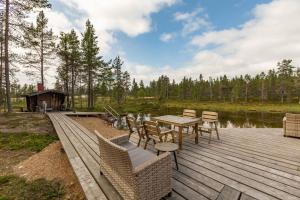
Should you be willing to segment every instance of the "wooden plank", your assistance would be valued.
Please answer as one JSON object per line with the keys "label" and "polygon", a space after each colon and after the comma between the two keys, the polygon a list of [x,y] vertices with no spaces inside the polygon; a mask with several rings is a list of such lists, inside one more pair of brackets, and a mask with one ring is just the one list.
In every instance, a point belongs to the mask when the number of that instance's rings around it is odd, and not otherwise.
{"label": "wooden plank", "polygon": [[236,166],[229,165],[216,160],[201,156],[198,156],[200,155],[196,153],[192,153],[189,151],[184,151],[185,154],[188,155],[192,156],[200,160],[211,164],[215,166],[220,167],[233,173],[238,174],[244,177],[247,177],[258,182],[275,188],[279,190],[282,190],[289,193],[290,194],[300,197],[300,190],[298,189],[279,182],[263,177],[254,173],[249,172],[243,169],[235,167]]}
{"label": "wooden plank", "polygon": [[208,200],[207,198],[193,190],[189,187],[178,181],[174,179],[173,180],[172,182],[173,186],[173,190],[174,190],[178,193],[182,195],[185,199],[194,200]]}
{"label": "wooden plank", "polygon": [[152,119],[157,121],[161,123],[169,124],[179,126],[186,126],[193,125],[200,122],[201,120],[201,118],[182,117],[178,116],[170,115],[164,115],[166,116],[153,117]]}
{"label": "wooden plank", "polygon": [[[265,177],[284,184],[292,186],[295,188],[296,188],[300,189],[300,182],[295,181],[291,179],[285,178],[285,177],[274,174],[268,171],[261,170],[257,168],[249,166],[245,164],[233,161],[221,155],[217,154],[214,152],[207,152],[202,149],[201,150],[197,150],[196,147],[194,151],[199,155],[202,155],[230,165],[253,173],[263,177]],[[186,151],[187,150],[190,150],[189,147],[185,146]],[[192,148],[191,152],[193,150]]]}
{"label": "wooden plank", "polygon": [[[224,141],[223,143],[224,139],[221,146],[219,142],[213,142],[211,143],[213,144],[205,146],[208,148],[210,147],[214,147],[222,149],[227,151],[236,152],[240,154],[253,157],[254,156],[256,157],[254,158],[261,159],[274,163],[275,162],[279,162],[276,164],[281,164],[284,166],[289,167],[295,169],[297,169],[298,166],[300,166],[300,163],[283,158],[278,157],[256,152],[252,150],[246,149],[239,147],[230,145],[225,142]],[[207,144],[207,142],[203,143],[203,145]]]}
{"label": "wooden plank", "polygon": [[238,200],[240,196],[241,192],[234,189],[228,186],[224,186],[223,190],[222,190],[217,199],[218,200]]}
{"label": "wooden plank", "polygon": [[246,194],[242,193],[240,200],[256,200],[256,199]]}
{"label": "wooden plank", "polygon": [[241,183],[248,186],[256,189],[272,196],[283,199],[300,199],[300,198],[297,197],[284,191],[276,189],[268,185],[266,185],[255,180],[250,177],[246,177],[236,173],[227,170],[222,167],[217,166],[213,164],[197,159],[195,157],[188,155],[178,154],[178,157],[185,159],[185,160],[193,163],[206,168],[216,173],[222,174],[221,175]]}
{"label": "wooden plank", "polygon": [[[182,159],[181,158],[181,153],[179,153],[178,156],[178,162],[180,165],[180,170],[185,166],[186,168],[193,169],[193,170],[219,182],[229,186],[236,189],[236,190],[243,191],[250,195],[255,197],[258,199],[278,199],[253,188],[246,185],[242,184],[237,181],[231,179],[222,175],[223,174],[216,173],[206,168],[189,161]],[[132,139],[137,139],[137,136],[132,137],[136,137]],[[148,146],[150,147],[153,145],[151,144]],[[218,189],[214,188],[212,188],[216,190]]]}
{"label": "wooden plank", "polygon": [[218,192],[211,188],[205,185],[186,175],[176,171],[177,170],[173,170],[173,178],[179,181],[195,191],[204,196],[208,198],[209,199],[215,200],[218,196],[219,192]]}
{"label": "wooden plank", "polygon": [[85,166],[85,165],[82,161],[65,134],[63,130],[59,124],[54,118],[54,114],[48,114],[49,117],[56,131],[64,149],[69,159],[69,161],[72,167],[85,194],[85,195],[88,200],[107,199],[106,197],[94,179]]}
{"label": "wooden plank", "polygon": [[78,153],[80,157],[94,178],[102,189],[106,196],[110,199],[122,199],[120,195],[119,194],[110,183],[104,176],[100,176],[100,168],[99,164],[92,156],[82,144],[75,136],[72,129],[69,128],[60,117],[65,117],[63,116],[56,116],[58,121],[71,142]]}
{"label": "wooden plank", "polygon": [[266,171],[271,172],[280,176],[297,181],[300,181],[300,178],[295,171],[295,170],[288,169],[276,164],[276,162],[270,163],[263,161],[258,159],[252,158],[254,156],[244,156],[239,154],[239,151],[232,152],[230,151],[226,151],[215,146],[209,146],[208,147],[206,143],[201,143],[201,142],[197,145],[193,145],[193,144],[190,140],[187,144],[188,148],[190,147],[201,150],[208,153],[222,156],[224,158],[250,166]]}

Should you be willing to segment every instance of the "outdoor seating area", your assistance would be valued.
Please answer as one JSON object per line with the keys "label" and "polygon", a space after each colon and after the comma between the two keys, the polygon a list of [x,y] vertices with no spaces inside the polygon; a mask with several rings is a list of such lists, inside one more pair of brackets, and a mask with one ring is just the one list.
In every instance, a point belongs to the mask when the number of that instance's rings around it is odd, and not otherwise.
{"label": "outdoor seating area", "polygon": [[[126,135],[107,140],[99,133],[93,133],[67,116],[67,113],[48,113],[50,118],[58,134],[75,173],[79,180],[87,199],[213,199],[243,200],[264,199],[300,199],[300,174],[299,170],[300,164],[300,140],[288,137],[283,137],[282,129],[267,128],[255,129],[230,128],[217,130],[221,139],[203,134],[196,137],[197,133],[189,134],[183,134],[181,148],[179,148],[180,134],[174,140],[166,141],[164,135],[154,142],[148,142],[146,150],[144,149],[148,132],[157,134],[158,122],[152,122],[151,127],[147,131],[143,130],[147,122],[140,124],[134,120],[139,126],[139,131],[134,128]],[[202,124],[199,117],[182,120],[181,116],[170,116],[152,117],[153,120],[175,125],[180,127],[170,131],[175,134],[179,130],[188,126],[197,128],[196,124]],[[181,123],[176,122],[181,118]],[[201,125],[198,132],[200,133]]]}

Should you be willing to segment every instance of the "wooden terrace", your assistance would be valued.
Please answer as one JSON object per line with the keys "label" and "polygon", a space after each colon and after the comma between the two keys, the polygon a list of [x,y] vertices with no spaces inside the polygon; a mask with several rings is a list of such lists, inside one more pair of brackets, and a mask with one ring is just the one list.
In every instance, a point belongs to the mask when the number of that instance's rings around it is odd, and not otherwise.
{"label": "wooden terrace", "polygon": [[[195,144],[193,137],[184,137],[183,150],[179,151],[177,155],[179,167],[179,171],[175,170],[175,163],[173,167],[173,194],[171,199],[236,200],[269,199],[280,199],[289,200],[300,199],[300,139],[286,138],[282,136],[282,129],[257,128],[251,128],[247,129],[220,129],[220,141],[214,140],[209,145],[207,136],[199,137],[199,144]],[[68,157],[70,162],[88,200],[93,199],[121,199],[119,194],[103,176],[100,176],[99,169],[99,153],[98,142],[95,135],[63,113],[47,113],[50,118]],[[137,142],[137,136],[133,135],[130,139],[134,142]],[[149,144],[149,150],[153,150],[152,144]]]}

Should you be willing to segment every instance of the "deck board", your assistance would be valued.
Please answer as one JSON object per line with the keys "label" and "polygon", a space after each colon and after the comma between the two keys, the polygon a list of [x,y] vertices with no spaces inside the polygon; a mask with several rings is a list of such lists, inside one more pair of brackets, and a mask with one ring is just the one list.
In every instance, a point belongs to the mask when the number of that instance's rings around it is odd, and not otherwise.
{"label": "deck board", "polygon": [[[164,199],[202,199],[206,200],[229,199],[245,200],[264,199],[289,199],[293,200],[300,199],[300,139],[282,137],[282,129],[259,128],[257,129],[250,129],[220,129],[221,142],[214,138],[209,145],[207,134],[199,138],[199,144],[195,145],[193,137],[185,137],[183,145],[183,150],[178,152],[179,171],[176,171],[173,162],[173,197]],[[112,199],[119,198],[110,184],[105,178],[101,180],[99,173],[99,150],[96,136],[85,128],[64,114],[60,113],[52,113],[48,115],[55,124],[55,130],[63,132],[59,139],[68,141],[64,148],[72,149],[69,154],[70,162],[76,162],[81,163],[82,170],[88,170],[90,176],[84,177],[83,181],[89,182],[84,190],[87,193],[91,196],[99,195],[99,199],[103,198]],[[137,142],[137,135],[131,137],[131,142]],[[154,151],[153,144],[149,144],[148,150]],[[87,114],[93,117],[93,112]],[[99,189],[95,189],[95,184]],[[95,194],[96,190],[100,194]],[[111,191],[114,191],[111,196]]]}

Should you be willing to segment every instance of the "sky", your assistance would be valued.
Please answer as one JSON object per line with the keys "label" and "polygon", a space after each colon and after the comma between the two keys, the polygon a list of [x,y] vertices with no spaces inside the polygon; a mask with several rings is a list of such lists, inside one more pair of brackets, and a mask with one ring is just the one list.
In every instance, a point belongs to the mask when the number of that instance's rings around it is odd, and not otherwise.
{"label": "sky", "polygon": [[[243,74],[249,74],[253,75],[276,67],[277,62],[285,58],[292,59],[295,66],[300,67],[300,0],[171,0],[50,0],[53,9],[46,11],[46,15],[49,19],[49,25],[57,35],[62,31],[70,31],[73,27],[78,33],[83,32],[86,20],[90,19],[96,30],[100,47],[100,53],[106,61],[118,55],[125,61],[123,69],[129,71],[130,75],[138,81],[143,80],[146,84],[162,75],[166,75],[178,82],[184,77],[198,78],[201,73],[205,78],[214,77],[226,74],[230,77]],[[56,66],[60,64],[57,62],[52,65],[47,77],[47,87],[51,86],[55,81]],[[33,83],[21,77],[21,81]]]}

